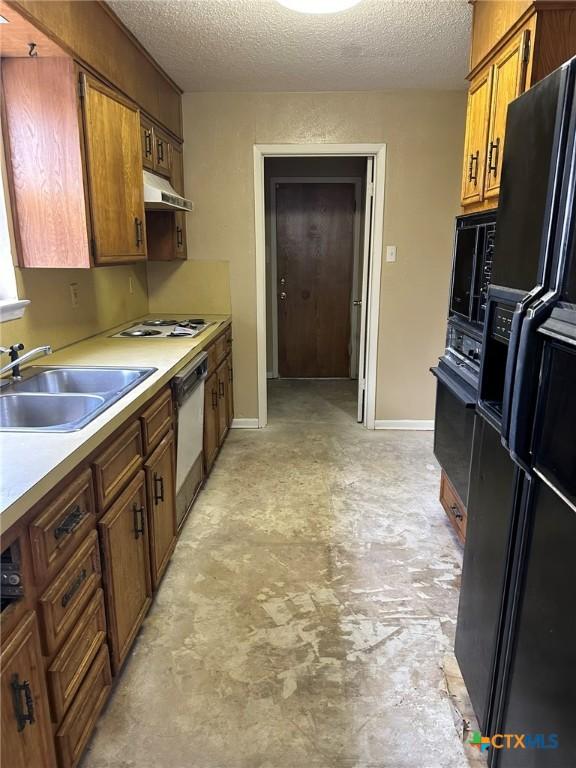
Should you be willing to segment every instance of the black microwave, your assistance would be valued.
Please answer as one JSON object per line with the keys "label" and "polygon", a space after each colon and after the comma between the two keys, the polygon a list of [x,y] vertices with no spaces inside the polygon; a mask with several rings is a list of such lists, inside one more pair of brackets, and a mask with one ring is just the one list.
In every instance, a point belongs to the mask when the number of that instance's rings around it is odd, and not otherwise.
{"label": "black microwave", "polygon": [[496,226],[496,210],[487,212],[461,216],[456,218],[450,298],[450,315],[459,317],[477,325],[482,325],[485,317],[488,287],[491,280],[492,263]]}

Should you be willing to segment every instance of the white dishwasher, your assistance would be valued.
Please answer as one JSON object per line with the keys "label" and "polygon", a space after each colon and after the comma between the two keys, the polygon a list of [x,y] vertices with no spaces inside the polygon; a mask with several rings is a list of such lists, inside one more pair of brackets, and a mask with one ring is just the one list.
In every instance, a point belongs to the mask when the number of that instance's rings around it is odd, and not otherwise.
{"label": "white dishwasher", "polygon": [[177,443],[176,458],[176,513],[178,530],[180,529],[192,506],[203,481],[203,433],[204,411],[204,384],[207,374],[207,353],[202,353],[195,358],[173,378],[172,385],[177,411],[177,420],[176,439]]}

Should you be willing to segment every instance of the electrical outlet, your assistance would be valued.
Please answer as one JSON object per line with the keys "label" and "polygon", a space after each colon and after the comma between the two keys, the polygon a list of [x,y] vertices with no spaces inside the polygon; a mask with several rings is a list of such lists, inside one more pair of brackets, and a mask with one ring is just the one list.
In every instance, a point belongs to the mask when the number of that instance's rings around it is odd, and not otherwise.
{"label": "electrical outlet", "polygon": [[386,262],[395,262],[396,260],[396,246],[391,245],[386,247]]}
{"label": "electrical outlet", "polygon": [[128,281],[128,290],[130,295],[134,295],[134,280],[133,276],[129,276]]}
{"label": "electrical outlet", "polygon": [[72,308],[78,308],[80,303],[79,296],[79,287],[78,283],[69,283],[69,288],[71,304]]}

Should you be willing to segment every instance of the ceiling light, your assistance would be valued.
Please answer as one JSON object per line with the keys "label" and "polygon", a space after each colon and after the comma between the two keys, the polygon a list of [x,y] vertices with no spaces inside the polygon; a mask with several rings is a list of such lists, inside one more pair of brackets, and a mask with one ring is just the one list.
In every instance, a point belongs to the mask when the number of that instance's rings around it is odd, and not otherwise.
{"label": "ceiling light", "polygon": [[361,0],[277,0],[280,4],[291,10],[307,14],[327,14],[340,12],[350,8],[358,4]]}

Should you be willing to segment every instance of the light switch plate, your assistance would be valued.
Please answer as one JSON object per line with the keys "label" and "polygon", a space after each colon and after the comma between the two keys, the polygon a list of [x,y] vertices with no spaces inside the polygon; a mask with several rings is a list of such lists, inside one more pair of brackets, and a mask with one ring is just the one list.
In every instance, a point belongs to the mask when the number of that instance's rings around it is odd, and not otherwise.
{"label": "light switch plate", "polygon": [[386,262],[395,262],[396,260],[396,246],[390,245],[386,247]]}

